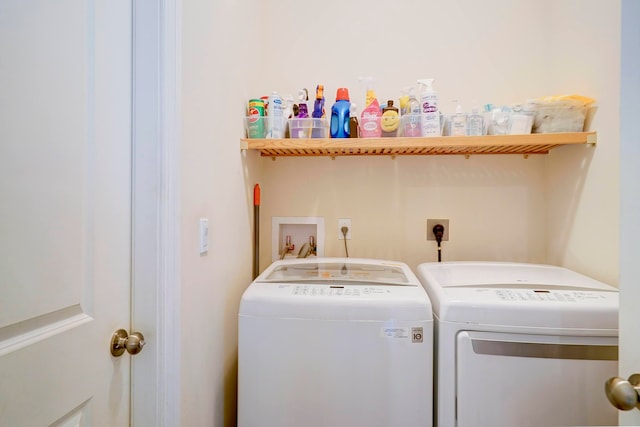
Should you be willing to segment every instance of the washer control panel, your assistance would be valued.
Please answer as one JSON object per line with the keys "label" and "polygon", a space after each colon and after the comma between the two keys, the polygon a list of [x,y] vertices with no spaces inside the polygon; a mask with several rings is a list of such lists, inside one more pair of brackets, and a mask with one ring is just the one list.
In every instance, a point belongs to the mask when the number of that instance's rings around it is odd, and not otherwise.
{"label": "washer control panel", "polygon": [[388,294],[391,292],[384,287],[349,285],[293,285],[291,291],[293,295],[302,296],[321,296],[342,297],[383,296]]}

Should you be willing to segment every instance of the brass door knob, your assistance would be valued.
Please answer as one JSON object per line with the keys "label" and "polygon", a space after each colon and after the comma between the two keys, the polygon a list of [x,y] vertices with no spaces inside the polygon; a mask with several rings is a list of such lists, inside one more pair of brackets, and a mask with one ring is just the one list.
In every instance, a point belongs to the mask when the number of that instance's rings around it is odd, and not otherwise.
{"label": "brass door knob", "polygon": [[632,374],[627,381],[618,377],[611,378],[605,382],[605,390],[607,397],[611,404],[620,410],[628,411],[636,408],[640,409],[640,374]]}
{"label": "brass door knob", "polygon": [[129,354],[134,355],[141,352],[145,344],[144,335],[143,337],[142,333],[136,332],[129,335],[125,329],[119,329],[112,335],[111,346],[111,354],[116,357],[120,357],[126,350]]}

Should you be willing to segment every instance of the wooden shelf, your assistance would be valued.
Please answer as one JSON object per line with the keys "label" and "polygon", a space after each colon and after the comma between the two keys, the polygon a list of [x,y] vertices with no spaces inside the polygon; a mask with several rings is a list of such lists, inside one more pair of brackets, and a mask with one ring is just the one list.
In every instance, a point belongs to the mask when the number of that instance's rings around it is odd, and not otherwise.
{"label": "wooden shelf", "polygon": [[273,157],[312,156],[375,156],[422,155],[463,155],[467,156],[479,154],[519,154],[527,156],[531,154],[547,154],[550,150],[559,146],[577,144],[597,144],[597,132],[572,132],[565,133],[530,134],[522,135],[495,135],[479,136],[415,138],[402,137],[392,138],[335,139],[329,138],[307,139],[241,139],[241,150],[259,150],[262,156]]}

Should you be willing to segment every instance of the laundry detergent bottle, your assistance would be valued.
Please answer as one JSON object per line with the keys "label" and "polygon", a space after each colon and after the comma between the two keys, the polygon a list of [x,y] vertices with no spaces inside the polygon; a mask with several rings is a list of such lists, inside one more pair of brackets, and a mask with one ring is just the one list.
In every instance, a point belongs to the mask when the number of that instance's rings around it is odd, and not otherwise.
{"label": "laundry detergent bottle", "polygon": [[331,109],[330,133],[332,138],[349,138],[350,134],[349,122],[350,110],[350,103],[348,89],[346,88],[339,88],[337,91],[336,100]]}

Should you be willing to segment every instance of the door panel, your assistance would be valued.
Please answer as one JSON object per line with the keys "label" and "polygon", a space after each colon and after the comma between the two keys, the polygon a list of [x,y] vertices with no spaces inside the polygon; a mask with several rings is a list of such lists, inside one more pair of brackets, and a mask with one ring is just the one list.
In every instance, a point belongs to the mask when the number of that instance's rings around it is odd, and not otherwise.
{"label": "door panel", "polygon": [[[3,95],[0,132],[2,143],[0,161],[0,193],[2,197],[2,237],[0,247],[3,304],[0,308],[0,327],[31,321],[39,316],[78,304],[88,267],[85,252],[87,233],[83,202],[88,171],[83,160],[87,156],[89,147],[87,139],[90,101],[87,95],[88,51],[81,41],[87,39],[85,17],[87,8],[77,0],[76,9],[62,21],[61,11],[50,2],[23,2],[14,1],[0,3],[0,68],[2,75],[0,91]],[[66,22],[66,32],[54,30],[61,22]],[[65,241],[64,250],[53,250],[61,241]],[[47,295],[45,291],[53,286],[58,290]],[[23,302],[19,305],[11,303],[18,300]],[[60,282],[68,286],[56,287]],[[64,64],[60,58],[69,58]]]}
{"label": "door panel", "polygon": [[457,426],[529,426],[533,427],[557,425],[575,426],[616,425],[617,419],[616,411],[601,392],[602,378],[617,373],[617,337],[565,337],[465,331],[457,335],[456,368]]}
{"label": "door panel", "polygon": [[129,425],[129,357],[113,358],[108,351],[112,331],[130,324],[131,227],[131,1],[77,0],[3,0],[0,4],[0,150],[0,342],[0,425],[40,426],[47,425]]}

